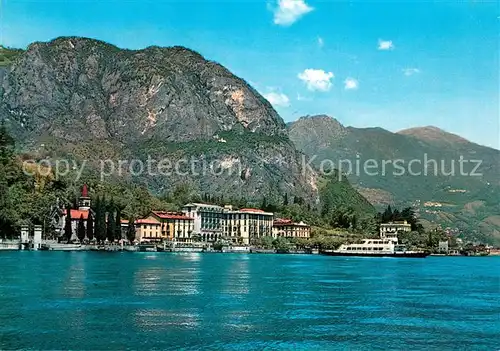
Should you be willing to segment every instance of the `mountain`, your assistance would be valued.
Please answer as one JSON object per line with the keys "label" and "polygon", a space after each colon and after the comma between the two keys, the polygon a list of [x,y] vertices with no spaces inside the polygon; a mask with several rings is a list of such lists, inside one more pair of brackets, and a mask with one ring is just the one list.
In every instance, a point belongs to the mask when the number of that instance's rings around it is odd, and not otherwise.
{"label": "mountain", "polygon": [[[350,173],[349,178],[358,190],[373,204],[379,208],[392,204],[400,207],[411,205],[417,209],[423,219],[460,230],[462,236],[492,243],[500,243],[500,228],[498,219],[500,191],[500,151],[470,142],[463,138],[434,127],[412,128],[395,133],[379,128],[361,128],[345,127],[333,118],[324,115],[304,117],[288,125],[290,138],[298,148],[312,158],[317,166],[333,164],[343,172]],[[462,157],[462,169],[459,168]]]}
{"label": "mountain", "polygon": [[[187,184],[196,192],[222,195],[226,198],[246,198],[255,202],[265,197],[268,202],[281,203],[284,194],[298,198],[313,206],[318,206],[320,195],[319,177],[315,171],[303,166],[302,157],[288,137],[286,125],[267,100],[242,79],[237,77],[220,64],[207,60],[198,53],[183,47],[150,47],[143,50],[125,50],[97,40],[74,37],[62,37],[46,43],[39,42],[31,44],[26,51],[18,53],[0,76],[0,117],[21,143],[22,151],[36,159],[49,159],[53,165],[58,158],[76,160],[79,165],[87,161],[86,175],[91,178],[100,167],[107,166],[106,173],[113,165],[115,172],[108,178],[116,180],[129,179],[147,186],[153,193],[162,194],[173,191],[177,186]],[[354,197],[357,204],[364,201],[367,209],[372,207],[352,188],[341,183],[347,206]],[[152,173],[149,169],[138,172],[147,160],[155,160]],[[157,165],[161,159],[168,170],[159,172]]]}
{"label": "mountain", "polygon": [[436,144],[447,144],[453,147],[453,145],[466,145],[471,144],[469,141],[455,134],[450,133],[433,126],[427,126],[425,127],[420,127],[407,129],[397,132],[397,134],[411,136],[417,139]]}

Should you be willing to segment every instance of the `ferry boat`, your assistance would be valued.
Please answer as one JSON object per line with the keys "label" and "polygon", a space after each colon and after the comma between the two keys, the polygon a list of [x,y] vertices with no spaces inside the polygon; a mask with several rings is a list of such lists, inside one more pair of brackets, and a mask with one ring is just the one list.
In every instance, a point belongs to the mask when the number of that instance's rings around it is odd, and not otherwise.
{"label": "ferry boat", "polygon": [[326,250],[321,252],[322,254],[332,256],[349,256],[372,257],[385,257],[408,258],[425,258],[430,254],[424,251],[408,251],[405,245],[398,244],[397,234],[390,234],[382,234],[380,238],[376,239],[362,239],[359,243],[347,244],[343,244],[336,250]]}

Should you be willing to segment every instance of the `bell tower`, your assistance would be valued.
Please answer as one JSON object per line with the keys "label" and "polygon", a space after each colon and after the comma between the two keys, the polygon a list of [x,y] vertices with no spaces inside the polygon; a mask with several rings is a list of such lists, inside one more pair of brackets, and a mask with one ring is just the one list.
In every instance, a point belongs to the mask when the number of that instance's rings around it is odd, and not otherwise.
{"label": "bell tower", "polygon": [[82,188],[82,192],[80,197],[79,200],[79,210],[90,210],[91,205],[91,201],[89,196],[88,195],[88,188],[86,184],[84,184]]}

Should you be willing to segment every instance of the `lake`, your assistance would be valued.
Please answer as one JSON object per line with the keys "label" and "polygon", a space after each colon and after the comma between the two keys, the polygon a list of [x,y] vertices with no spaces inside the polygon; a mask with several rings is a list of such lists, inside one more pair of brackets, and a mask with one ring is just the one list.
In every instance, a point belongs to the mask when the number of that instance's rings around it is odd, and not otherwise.
{"label": "lake", "polygon": [[496,350],[500,349],[500,257],[431,257],[424,259],[364,258],[327,257],[308,255],[208,254],[72,252],[0,252],[0,349],[114,349],[204,349],[230,350],[291,349],[418,350],[422,349],[451,350],[461,349]]}

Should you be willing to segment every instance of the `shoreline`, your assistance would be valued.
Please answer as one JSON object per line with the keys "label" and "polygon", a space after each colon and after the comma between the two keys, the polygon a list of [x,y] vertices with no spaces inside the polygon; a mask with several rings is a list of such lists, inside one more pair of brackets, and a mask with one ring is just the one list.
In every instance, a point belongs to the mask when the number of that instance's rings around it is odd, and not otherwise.
{"label": "shoreline", "polygon": [[[41,249],[37,250],[31,249],[0,248],[0,254],[3,252],[12,252],[16,251],[21,252],[36,252],[40,251],[45,252],[88,252],[111,253],[144,253],[187,254],[191,253],[206,254],[253,254],[268,255],[272,254],[283,255],[303,255],[326,256],[330,256],[319,251],[320,252],[305,251],[307,250],[286,251],[263,249],[264,250],[250,248],[244,251],[240,250],[230,250],[226,251],[222,250],[205,250],[197,248],[185,248],[161,250],[145,250],[141,251],[138,247],[110,247],[98,248],[94,246],[93,247],[79,248],[73,248],[63,247],[48,249]],[[479,255],[457,255],[435,254],[431,254],[427,257],[500,257],[500,255],[495,254]],[[381,257],[370,257],[361,255],[359,256],[349,256],[349,258],[383,258]],[[329,257],[342,257],[340,256],[331,256]]]}

